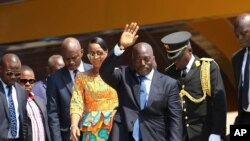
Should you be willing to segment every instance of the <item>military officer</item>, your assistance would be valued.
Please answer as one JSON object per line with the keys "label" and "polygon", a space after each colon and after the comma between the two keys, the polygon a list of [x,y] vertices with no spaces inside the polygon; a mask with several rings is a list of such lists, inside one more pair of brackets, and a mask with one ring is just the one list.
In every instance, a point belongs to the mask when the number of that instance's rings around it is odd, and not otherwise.
{"label": "military officer", "polygon": [[186,31],[178,31],[165,36],[161,40],[165,47],[167,52],[168,58],[174,63],[167,68],[166,69],[166,74],[178,80],[179,84],[181,101],[182,103],[183,119],[184,123],[183,124],[184,128],[183,135],[183,141],[220,141],[225,137],[226,127],[226,103],[225,92],[223,83],[218,64],[211,58],[199,58],[193,54],[193,52],[190,41],[191,37],[191,33]]}

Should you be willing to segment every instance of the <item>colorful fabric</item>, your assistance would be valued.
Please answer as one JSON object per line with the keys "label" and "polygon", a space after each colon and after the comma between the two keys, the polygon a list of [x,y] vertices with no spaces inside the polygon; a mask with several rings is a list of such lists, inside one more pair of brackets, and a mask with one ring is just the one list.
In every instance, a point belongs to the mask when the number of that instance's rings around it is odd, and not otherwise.
{"label": "colorful fabric", "polygon": [[39,108],[35,102],[31,97],[29,97],[27,103],[26,107],[29,119],[31,120],[32,134],[32,141],[45,141],[45,130],[44,128],[42,116]]}
{"label": "colorful fabric", "polygon": [[83,73],[79,73],[75,79],[75,83],[72,89],[72,96],[70,106],[70,114],[76,114],[80,115],[83,119],[82,124],[80,129],[83,133],[82,141],[107,141],[110,131],[112,127],[113,118],[116,111],[115,109],[118,105],[118,100],[116,91],[104,82],[99,75],[95,77],[89,76],[87,75],[87,71]]}

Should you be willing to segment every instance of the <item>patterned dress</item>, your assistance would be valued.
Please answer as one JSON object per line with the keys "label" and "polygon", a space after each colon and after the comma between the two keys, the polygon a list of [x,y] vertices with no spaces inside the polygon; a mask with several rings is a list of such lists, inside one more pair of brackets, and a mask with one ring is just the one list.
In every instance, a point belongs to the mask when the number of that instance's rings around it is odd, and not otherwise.
{"label": "patterned dress", "polygon": [[75,83],[72,89],[72,96],[70,106],[70,114],[76,114],[80,115],[83,120],[81,124],[80,130],[83,132],[83,136],[82,141],[107,141],[109,136],[110,131],[112,127],[113,119],[116,111],[115,109],[118,105],[118,100],[116,91],[111,87],[104,82],[99,75],[95,77],[89,76],[87,75],[87,71],[83,73],[79,73],[75,79]]}

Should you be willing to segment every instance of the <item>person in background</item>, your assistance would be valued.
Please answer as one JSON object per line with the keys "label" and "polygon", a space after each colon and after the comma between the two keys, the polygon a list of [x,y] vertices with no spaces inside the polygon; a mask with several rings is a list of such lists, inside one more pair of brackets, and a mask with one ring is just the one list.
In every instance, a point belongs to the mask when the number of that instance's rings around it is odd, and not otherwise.
{"label": "person in background", "polygon": [[28,93],[17,83],[15,82],[19,79],[21,72],[21,62],[19,58],[16,54],[8,53],[4,55],[3,55],[0,61],[0,115],[0,140],[3,141],[13,140],[14,141],[20,141],[24,140],[23,128],[25,109]]}
{"label": "person in background", "polygon": [[51,141],[50,133],[48,124],[47,111],[46,106],[41,98],[37,96],[32,92],[31,91],[34,85],[35,79],[35,75],[33,71],[29,66],[23,65],[21,69],[21,73],[20,77],[18,81],[21,86],[27,91],[29,92],[28,99],[26,107],[26,114],[27,114],[25,119],[26,127],[26,132],[27,141]]}
{"label": "person in background", "polygon": [[250,15],[249,13],[245,13],[240,15],[236,18],[234,25],[234,31],[236,36],[239,41],[241,48],[232,55],[232,63],[235,80],[235,82],[237,90],[238,98],[238,114],[237,119],[234,124],[237,124],[250,125],[250,108],[249,99],[250,95],[249,86],[249,74],[250,64],[249,60],[250,42]]}
{"label": "person in background", "polygon": [[80,43],[77,39],[72,37],[64,38],[61,48],[61,54],[64,60],[65,66],[54,73],[51,74],[47,79],[47,87],[46,91],[47,97],[47,105],[48,117],[51,135],[53,141],[70,141],[70,127],[71,123],[70,120],[70,102],[72,94],[72,88],[75,77],[78,72],[82,72],[87,71],[92,68],[92,65],[84,63],[82,60],[82,57],[85,51],[81,47]]}
{"label": "person in background", "polygon": [[186,31],[179,31],[167,35],[161,39],[167,52],[168,57],[174,64],[166,69],[166,74],[178,80],[179,84],[180,94],[182,106],[183,116],[183,141],[221,141],[225,137],[226,131],[226,99],[224,86],[219,67],[217,63],[213,59],[209,58],[199,58],[193,55],[193,52],[190,41],[191,37],[191,33]]}
{"label": "person in background", "polygon": [[[49,75],[54,72],[65,66],[63,59],[61,55],[56,55],[58,54],[50,56],[48,60],[48,64],[46,68],[47,70],[48,75]],[[47,76],[45,79],[38,81],[35,83],[33,89],[32,87],[32,92],[38,96],[43,99],[44,103],[47,104],[46,87],[47,87],[46,82],[47,84]]]}
{"label": "person in background", "polygon": [[155,58],[152,47],[148,43],[142,42],[135,44],[132,48],[132,66],[120,66],[116,68],[123,53],[129,49],[135,42],[138,37],[137,32],[139,28],[136,23],[127,24],[121,36],[119,44],[115,46],[113,50],[111,50],[108,56],[100,67],[100,75],[105,82],[117,91],[119,102],[118,111],[114,118],[114,125],[109,139],[116,141],[180,141],[182,137],[182,114],[177,81],[157,71],[154,67],[156,67]]}
{"label": "person in background", "polygon": [[[75,83],[72,90],[72,96],[70,105],[71,125],[71,137],[73,141],[77,141],[80,134],[80,129],[82,133],[82,141],[89,141],[93,139],[98,140],[103,140],[107,141],[109,137],[109,134],[111,130],[114,116],[116,111],[115,109],[118,105],[118,100],[116,91],[104,82],[101,78],[99,74],[99,70],[102,63],[105,59],[107,57],[108,49],[107,45],[103,39],[99,37],[95,37],[89,41],[88,48],[88,52],[87,56],[89,60],[93,66],[93,68],[83,73],[79,73],[76,78]],[[80,126],[80,128],[78,127],[80,119],[82,119]]]}

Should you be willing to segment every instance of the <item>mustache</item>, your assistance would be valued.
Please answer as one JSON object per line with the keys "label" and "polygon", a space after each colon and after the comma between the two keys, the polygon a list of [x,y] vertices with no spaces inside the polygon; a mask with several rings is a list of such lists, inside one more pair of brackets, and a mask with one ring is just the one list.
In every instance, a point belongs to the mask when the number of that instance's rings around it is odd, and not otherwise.
{"label": "mustache", "polygon": [[150,67],[147,65],[142,65],[144,66],[140,66],[139,69],[144,69],[144,68],[148,69]]}

